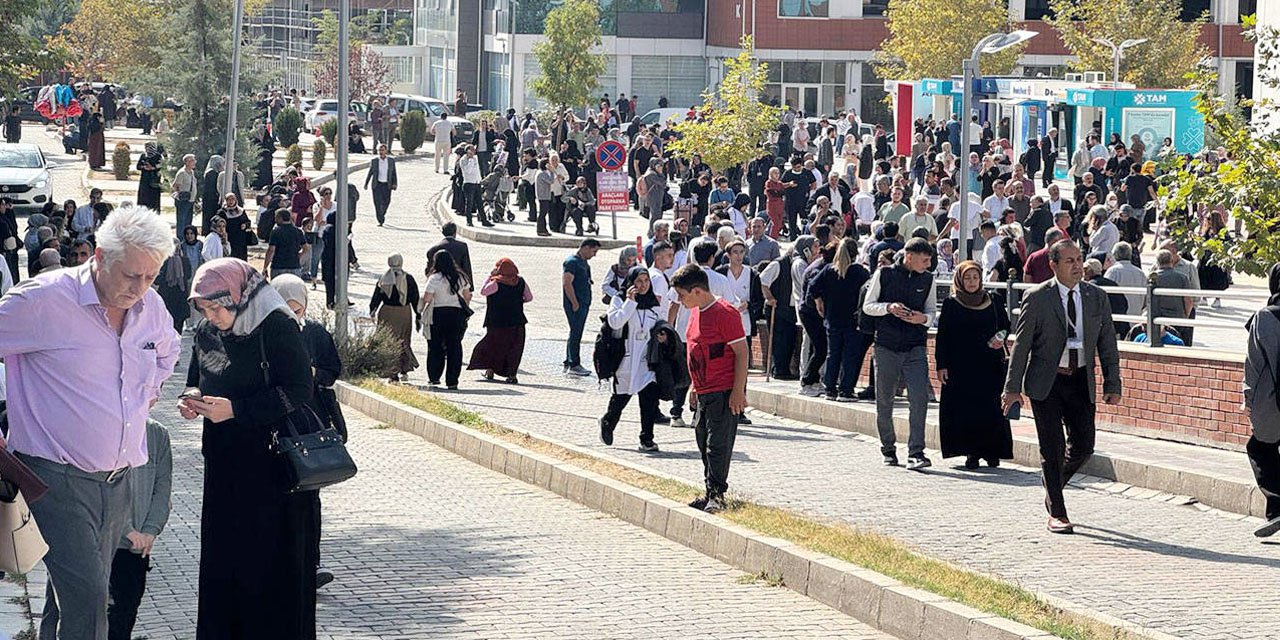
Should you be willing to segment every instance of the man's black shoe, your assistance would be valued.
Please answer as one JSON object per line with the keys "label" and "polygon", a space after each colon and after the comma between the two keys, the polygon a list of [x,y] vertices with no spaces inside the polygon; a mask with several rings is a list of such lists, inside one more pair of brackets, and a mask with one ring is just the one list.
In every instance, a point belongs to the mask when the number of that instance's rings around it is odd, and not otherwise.
{"label": "man's black shoe", "polygon": [[695,509],[702,510],[704,509],[708,501],[707,496],[701,496],[689,502],[687,506]]}
{"label": "man's black shoe", "polygon": [[743,425],[753,425],[752,421],[744,414],[740,414],[738,417],[738,424]]}
{"label": "man's black shoe", "polygon": [[859,400],[874,400],[876,396],[874,389],[868,388],[857,393],[856,396]]}
{"label": "man's black shoe", "polygon": [[670,424],[671,421],[669,417],[660,413],[654,419],[655,424],[665,425]]}
{"label": "man's black shoe", "polygon": [[890,466],[894,467],[899,466],[899,461],[896,454],[887,454],[883,456],[883,466]]}
{"label": "man's black shoe", "polygon": [[320,589],[334,580],[334,575],[329,571],[321,569],[316,572],[316,589]]}
{"label": "man's black shoe", "polygon": [[613,426],[603,417],[599,418],[600,433],[600,437],[603,444],[610,447],[613,443]]}

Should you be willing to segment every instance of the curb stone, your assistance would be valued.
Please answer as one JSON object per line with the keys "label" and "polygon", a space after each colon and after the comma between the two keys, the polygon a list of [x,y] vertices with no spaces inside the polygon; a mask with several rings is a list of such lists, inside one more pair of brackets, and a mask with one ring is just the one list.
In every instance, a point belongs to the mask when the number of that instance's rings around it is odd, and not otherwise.
{"label": "curb stone", "polygon": [[[1265,517],[1265,499],[1256,485],[1234,478],[1163,466],[1126,457],[1119,453],[1096,450],[1081,469],[1079,473],[1111,481],[1098,487],[1103,490],[1122,493],[1133,487],[1181,496],[1189,496],[1208,506],[1235,514]],[[763,412],[789,419],[810,422],[829,428],[878,437],[874,411],[808,398],[794,394],[749,387],[747,393],[749,405]],[[1037,469],[1040,465],[1039,446],[1035,439],[1015,434],[1013,438],[1013,463]],[[926,448],[940,449],[937,422],[932,420],[926,424]],[[906,415],[894,415],[894,428],[900,441],[904,441],[909,433]]]}
{"label": "curb stone", "polygon": [[[785,586],[904,640],[1052,640],[1058,637],[1010,620],[986,614],[936,594],[909,587],[887,576],[802,548],[787,541],[758,534],[717,517],[459,425],[341,381],[337,386],[340,401],[382,422],[408,432],[459,455],[517,479],[527,478],[526,471],[532,464],[535,485],[566,497],[577,494],[576,501],[654,532],[753,575],[781,576]],[[1044,599],[1055,606],[1118,626],[1153,640],[1176,640],[1175,636],[1147,630],[1056,599]]]}
{"label": "curb stone", "polygon": [[[557,235],[549,237],[530,236],[495,232],[458,223],[458,235],[468,240],[489,244],[513,246],[529,246],[572,249],[577,249],[584,237]],[[432,213],[440,223],[455,222],[453,213],[447,203],[448,199],[445,195],[449,192],[449,187],[441,190],[441,196],[437,201],[436,208]],[[603,249],[610,250],[634,245],[633,241],[595,236],[588,236],[599,240]]]}

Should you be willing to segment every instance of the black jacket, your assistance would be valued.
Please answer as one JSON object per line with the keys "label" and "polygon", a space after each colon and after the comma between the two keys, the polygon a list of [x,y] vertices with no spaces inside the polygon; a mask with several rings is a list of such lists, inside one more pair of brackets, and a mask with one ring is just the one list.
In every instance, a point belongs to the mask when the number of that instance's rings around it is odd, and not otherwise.
{"label": "black jacket", "polygon": [[[651,338],[648,342],[645,356],[650,369],[654,372],[660,400],[673,400],[678,394],[678,390],[690,387],[690,378],[687,364],[686,349],[678,334],[671,325],[664,321],[658,321],[651,330]],[[657,339],[659,335],[666,335],[666,342],[662,343]]]}
{"label": "black jacket", "polygon": [[[838,188],[838,192],[841,198],[841,206],[839,212],[843,215],[851,214],[852,210],[851,201],[851,193],[849,188],[842,180],[839,184]],[[834,202],[831,196],[831,189],[829,183],[824,183],[822,186],[818,187],[808,201],[806,206],[806,210],[810,209],[816,205],[819,197],[826,197]]]}
{"label": "black jacket", "polygon": [[459,271],[465,278],[468,285],[472,285],[474,281],[468,246],[463,242],[452,237],[447,237],[427,250],[427,261],[430,266],[433,257],[437,252],[442,250],[446,251],[452,256]]}
{"label": "black jacket", "polygon": [[[387,183],[391,190],[397,189],[397,182],[396,163],[393,157],[387,156],[388,168],[388,172]],[[367,190],[371,182],[377,182],[378,178],[378,166],[379,158],[375,157],[370,162],[364,185]]]}

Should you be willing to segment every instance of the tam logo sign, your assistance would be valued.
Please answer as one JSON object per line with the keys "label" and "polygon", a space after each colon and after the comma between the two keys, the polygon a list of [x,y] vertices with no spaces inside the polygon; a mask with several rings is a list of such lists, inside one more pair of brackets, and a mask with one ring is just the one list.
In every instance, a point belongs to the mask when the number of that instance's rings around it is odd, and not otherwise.
{"label": "tam logo sign", "polygon": [[1135,93],[1133,96],[1133,103],[1136,105],[1145,105],[1166,104],[1168,99],[1167,94],[1141,93]]}

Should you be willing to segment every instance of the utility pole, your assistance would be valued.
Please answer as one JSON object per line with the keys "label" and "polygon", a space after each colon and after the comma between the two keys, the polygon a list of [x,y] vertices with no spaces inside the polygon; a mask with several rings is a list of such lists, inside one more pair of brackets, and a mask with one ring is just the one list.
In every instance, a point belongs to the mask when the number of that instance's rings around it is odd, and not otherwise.
{"label": "utility pole", "polygon": [[337,134],[335,138],[337,149],[336,156],[335,191],[337,208],[334,227],[330,232],[329,242],[335,242],[334,253],[335,284],[336,288],[334,333],[338,343],[344,343],[348,337],[348,243],[347,239],[351,214],[348,190],[348,140],[350,99],[349,43],[350,0],[340,0],[338,22],[338,95]]}
{"label": "utility pole", "polygon": [[243,0],[234,0],[232,37],[233,43],[232,72],[229,96],[229,103],[225,150],[225,176],[220,187],[220,193],[225,194],[233,192],[236,167],[235,158],[235,147],[237,123],[237,113],[242,42],[243,38]]}

